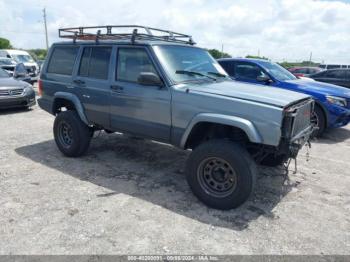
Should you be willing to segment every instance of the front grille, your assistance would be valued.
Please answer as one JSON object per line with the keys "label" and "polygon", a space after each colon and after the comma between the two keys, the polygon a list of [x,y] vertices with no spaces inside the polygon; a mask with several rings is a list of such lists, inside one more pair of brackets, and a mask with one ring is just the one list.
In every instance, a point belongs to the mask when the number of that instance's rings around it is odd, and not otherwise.
{"label": "front grille", "polygon": [[10,95],[22,95],[23,91],[23,89],[17,89],[13,90],[10,90]]}
{"label": "front grille", "polygon": [[10,95],[9,92],[9,90],[0,90],[0,96],[6,96]]}
{"label": "front grille", "polygon": [[311,115],[313,110],[314,104],[313,100],[307,100],[292,106],[286,109],[286,115],[284,120],[283,129],[284,136],[289,139],[292,139],[297,136],[302,132],[306,130],[307,128],[311,126]]}
{"label": "front grille", "polygon": [[23,89],[15,89],[13,90],[0,90],[0,96],[15,96],[22,95],[23,93]]}

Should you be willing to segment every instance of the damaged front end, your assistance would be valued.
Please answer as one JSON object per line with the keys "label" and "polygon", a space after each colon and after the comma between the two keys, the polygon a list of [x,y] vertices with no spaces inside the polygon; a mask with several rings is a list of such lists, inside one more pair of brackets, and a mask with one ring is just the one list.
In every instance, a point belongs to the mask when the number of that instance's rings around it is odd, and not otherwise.
{"label": "damaged front end", "polygon": [[283,110],[283,121],[281,129],[281,139],[279,144],[277,147],[269,146],[263,146],[256,150],[253,156],[256,162],[259,164],[267,166],[276,166],[284,164],[288,165],[292,159],[296,159],[301,148],[305,145],[311,147],[310,140],[312,134],[315,130],[315,126],[311,123],[311,116],[314,109],[314,100],[310,99],[307,99],[292,105],[290,105]]}

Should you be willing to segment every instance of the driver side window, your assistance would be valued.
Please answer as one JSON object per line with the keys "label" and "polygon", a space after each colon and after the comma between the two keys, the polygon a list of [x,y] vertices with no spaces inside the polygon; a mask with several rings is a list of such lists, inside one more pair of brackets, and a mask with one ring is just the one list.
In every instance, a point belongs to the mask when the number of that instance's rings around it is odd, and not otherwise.
{"label": "driver side window", "polygon": [[235,77],[238,78],[256,81],[258,76],[266,76],[266,75],[262,70],[261,68],[256,65],[242,62],[243,63],[238,62],[237,64],[236,62],[235,73]]}
{"label": "driver side window", "polygon": [[134,82],[138,82],[138,78],[142,72],[153,73],[158,75],[145,49],[141,48],[118,48],[118,58],[117,65],[116,80],[121,81]]}

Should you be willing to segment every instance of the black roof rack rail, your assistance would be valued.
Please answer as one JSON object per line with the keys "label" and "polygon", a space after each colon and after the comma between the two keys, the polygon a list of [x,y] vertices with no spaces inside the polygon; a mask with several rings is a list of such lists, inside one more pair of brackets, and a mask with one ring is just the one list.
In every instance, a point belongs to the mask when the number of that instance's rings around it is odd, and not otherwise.
{"label": "black roof rack rail", "polygon": [[[161,29],[154,28],[136,25],[109,25],[107,26],[97,26],[81,27],[63,28],[59,29],[59,37],[64,38],[73,39],[74,43],[77,40],[94,40],[97,42],[100,40],[131,40],[133,45],[137,40],[160,41],[173,42],[192,45],[197,44],[193,41],[192,36]],[[130,32],[115,32],[118,30],[120,31],[122,29],[126,30],[130,29]]]}

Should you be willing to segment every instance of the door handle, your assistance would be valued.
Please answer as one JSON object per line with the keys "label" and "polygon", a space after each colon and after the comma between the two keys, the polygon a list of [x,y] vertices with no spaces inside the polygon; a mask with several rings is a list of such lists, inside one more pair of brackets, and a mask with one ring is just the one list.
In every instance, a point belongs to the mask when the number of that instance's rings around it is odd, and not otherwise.
{"label": "door handle", "polygon": [[121,86],[115,85],[111,85],[110,88],[114,91],[118,92],[122,92],[124,88]]}
{"label": "door handle", "polygon": [[80,85],[84,85],[85,83],[85,81],[78,79],[74,80],[73,79],[73,83]]}

